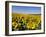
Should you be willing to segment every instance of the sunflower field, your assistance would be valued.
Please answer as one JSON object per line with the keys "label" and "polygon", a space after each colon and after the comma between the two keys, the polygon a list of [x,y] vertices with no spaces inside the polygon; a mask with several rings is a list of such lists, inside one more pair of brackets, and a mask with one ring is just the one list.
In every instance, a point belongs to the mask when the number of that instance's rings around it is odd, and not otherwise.
{"label": "sunflower field", "polygon": [[17,31],[26,30],[36,30],[41,29],[41,15],[39,14],[22,14],[12,13],[12,31],[16,31],[17,29]]}

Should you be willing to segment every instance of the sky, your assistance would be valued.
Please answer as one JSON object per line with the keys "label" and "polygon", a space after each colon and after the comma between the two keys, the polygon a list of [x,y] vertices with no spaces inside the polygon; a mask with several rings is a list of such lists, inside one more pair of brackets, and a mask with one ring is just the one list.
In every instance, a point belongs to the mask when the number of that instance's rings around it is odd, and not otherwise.
{"label": "sky", "polygon": [[34,14],[40,14],[41,12],[41,7],[37,7],[31,6],[12,6],[12,12],[15,13],[23,13]]}

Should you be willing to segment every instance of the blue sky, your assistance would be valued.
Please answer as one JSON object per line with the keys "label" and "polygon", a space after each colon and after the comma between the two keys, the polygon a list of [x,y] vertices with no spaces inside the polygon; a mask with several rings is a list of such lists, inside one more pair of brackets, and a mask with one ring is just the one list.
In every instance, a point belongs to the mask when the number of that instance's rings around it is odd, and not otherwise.
{"label": "blue sky", "polygon": [[27,13],[40,13],[41,11],[41,7],[37,7],[31,6],[12,6],[12,12],[15,12],[13,13],[17,12],[21,12],[22,14],[22,12]]}

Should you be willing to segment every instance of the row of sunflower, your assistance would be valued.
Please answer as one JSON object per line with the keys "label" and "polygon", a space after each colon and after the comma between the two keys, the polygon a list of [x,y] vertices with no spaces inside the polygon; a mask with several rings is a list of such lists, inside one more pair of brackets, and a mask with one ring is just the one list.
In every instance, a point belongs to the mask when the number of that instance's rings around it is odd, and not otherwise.
{"label": "row of sunflower", "polygon": [[41,19],[40,15],[35,15],[31,14],[33,15],[23,14],[13,14],[12,17],[12,31],[21,30],[34,30],[42,28],[41,27]]}

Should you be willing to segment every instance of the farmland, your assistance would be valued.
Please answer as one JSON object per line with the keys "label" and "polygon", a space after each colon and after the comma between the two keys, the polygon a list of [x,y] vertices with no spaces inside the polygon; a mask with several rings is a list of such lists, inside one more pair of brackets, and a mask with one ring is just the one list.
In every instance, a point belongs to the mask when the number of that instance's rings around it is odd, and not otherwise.
{"label": "farmland", "polygon": [[41,14],[22,14],[12,13],[12,31],[16,31],[27,30],[36,30],[41,29]]}

